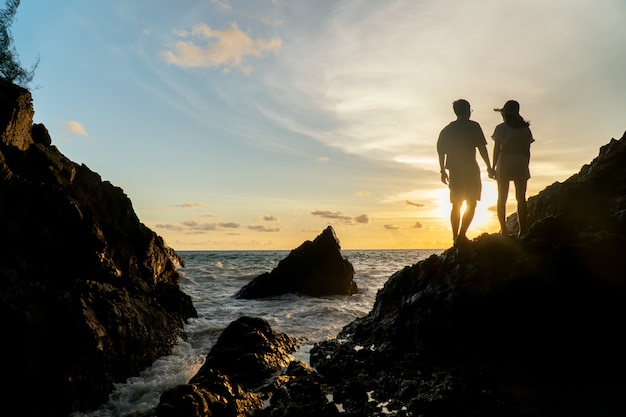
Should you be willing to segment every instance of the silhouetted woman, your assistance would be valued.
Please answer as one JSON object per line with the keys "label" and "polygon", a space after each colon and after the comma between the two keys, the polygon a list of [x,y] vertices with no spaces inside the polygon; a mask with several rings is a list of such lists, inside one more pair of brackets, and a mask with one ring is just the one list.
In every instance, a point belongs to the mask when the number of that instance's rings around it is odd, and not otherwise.
{"label": "silhouetted woman", "polygon": [[520,107],[518,101],[508,100],[502,108],[493,110],[500,112],[503,118],[504,122],[496,126],[492,137],[495,142],[494,146],[493,161],[498,189],[497,213],[502,235],[508,235],[506,224],[506,203],[508,196],[510,180],[514,182],[519,226],[518,235],[523,237],[527,232],[527,211],[526,196],[527,182],[530,177],[529,167],[530,153],[530,145],[534,140],[527,121],[525,121],[519,113]]}

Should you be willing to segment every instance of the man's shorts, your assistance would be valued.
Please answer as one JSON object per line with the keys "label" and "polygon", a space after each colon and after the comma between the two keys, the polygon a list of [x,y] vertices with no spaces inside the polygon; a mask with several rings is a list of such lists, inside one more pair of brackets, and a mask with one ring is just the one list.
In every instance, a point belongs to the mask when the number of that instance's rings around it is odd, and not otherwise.
{"label": "man's shorts", "polygon": [[480,201],[482,189],[482,184],[480,176],[480,172],[479,170],[475,172],[465,172],[457,173],[450,172],[449,182],[450,194],[450,199],[451,203],[466,201]]}

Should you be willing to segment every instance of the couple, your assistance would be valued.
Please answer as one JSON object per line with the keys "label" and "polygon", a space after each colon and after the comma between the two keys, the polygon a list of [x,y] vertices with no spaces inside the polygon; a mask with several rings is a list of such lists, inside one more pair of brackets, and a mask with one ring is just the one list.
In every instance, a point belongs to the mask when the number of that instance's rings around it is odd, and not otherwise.
{"label": "couple", "polygon": [[[466,232],[473,218],[477,202],[480,198],[482,187],[479,167],[476,160],[476,147],[486,164],[489,177],[496,179],[498,188],[497,211],[501,234],[508,236],[506,224],[506,205],[510,181],[514,181],[517,203],[519,228],[518,235],[523,237],[527,231],[527,218],[526,195],[527,181],[530,177],[529,169],[530,145],[534,140],[527,121],[519,114],[520,107],[518,101],[510,100],[500,109],[493,109],[501,113],[504,122],[496,126],[492,137],[495,143],[493,154],[493,168],[490,162],[483,131],[478,123],[470,120],[471,109],[468,101],[461,99],[452,103],[457,119],[446,126],[440,133],[437,144],[441,177],[443,183],[449,185],[452,208],[450,217],[455,247],[461,242],[467,241]],[[465,200],[466,208],[461,220],[461,206]]]}

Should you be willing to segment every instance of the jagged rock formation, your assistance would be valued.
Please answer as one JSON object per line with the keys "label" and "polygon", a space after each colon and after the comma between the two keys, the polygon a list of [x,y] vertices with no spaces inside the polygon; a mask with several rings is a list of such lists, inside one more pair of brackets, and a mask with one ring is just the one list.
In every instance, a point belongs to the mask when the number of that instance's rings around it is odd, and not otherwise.
{"label": "jagged rock formation", "polygon": [[368,315],[346,326],[335,341],[318,343],[312,351],[311,363],[333,388],[335,402],[341,403],[348,415],[371,416],[380,415],[382,404],[398,416],[410,415],[523,416],[626,415],[626,384],[622,377],[626,369],[626,341],[622,333],[626,320],[626,274],[624,270],[623,253],[626,243],[626,137],[602,147],[598,158],[564,183],[556,183],[529,200],[530,232],[524,239],[514,240],[496,235],[483,235],[463,247],[451,249],[394,274],[379,293],[374,307]]}
{"label": "jagged rock formation", "polygon": [[244,316],[233,322],[224,330],[209,353],[204,364],[195,376],[186,384],[175,387],[162,394],[157,410],[158,417],[200,417],[217,415],[224,416],[240,416],[249,415],[263,406],[264,402],[284,384],[294,378],[287,375],[279,375],[279,371],[288,365],[293,358],[290,354],[296,350],[299,344],[298,340],[273,331],[265,320]]}
{"label": "jagged rock formation", "polygon": [[29,91],[0,80],[0,307],[0,324],[4,334],[0,355],[9,365],[3,367],[4,388],[0,392],[3,403],[16,405],[21,415],[66,415],[72,411],[96,407],[106,400],[115,383],[137,374],[158,357],[169,352],[186,319],[196,315],[191,299],[180,291],[176,264],[183,260],[157,235],[139,221],[128,198],[121,189],[102,179],[84,165],[77,165],[63,156],[52,143],[44,125],[33,125],[32,99]]}
{"label": "jagged rock formation", "polygon": [[352,264],[342,256],[339,243],[332,226],[328,226],[313,242],[307,241],[295,249],[270,272],[261,274],[236,293],[235,298],[252,299],[290,293],[313,296],[340,295],[352,295],[357,293],[357,286],[353,279],[354,271]]}

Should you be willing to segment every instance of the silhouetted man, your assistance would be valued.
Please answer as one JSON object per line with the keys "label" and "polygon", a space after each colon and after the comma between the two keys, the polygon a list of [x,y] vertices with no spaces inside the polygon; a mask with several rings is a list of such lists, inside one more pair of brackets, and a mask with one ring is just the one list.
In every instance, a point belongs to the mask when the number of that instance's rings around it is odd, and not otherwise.
{"label": "silhouetted man", "polygon": [[[449,185],[452,208],[450,218],[455,246],[462,242],[467,240],[466,233],[473,218],[477,202],[481,198],[482,185],[480,175],[480,169],[476,160],[476,147],[478,149],[482,158],[486,164],[489,174],[493,174],[486,146],[486,140],[480,125],[476,122],[470,120],[471,109],[468,101],[461,99],[453,102],[453,110],[458,118],[446,126],[441,132],[437,142],[441,179],[443,183]],[[461,221],[461,210],[464,200],[467,205]]]}

